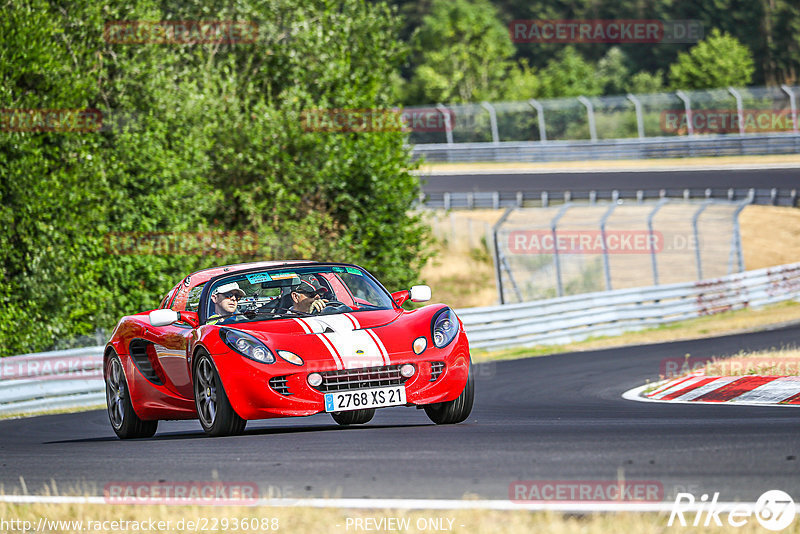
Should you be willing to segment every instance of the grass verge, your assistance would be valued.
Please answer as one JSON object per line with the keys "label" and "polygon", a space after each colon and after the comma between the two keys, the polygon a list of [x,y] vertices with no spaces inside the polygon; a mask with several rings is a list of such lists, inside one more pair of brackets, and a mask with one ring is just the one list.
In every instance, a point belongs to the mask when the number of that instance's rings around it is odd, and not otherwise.
{"label": "grass verge", "polygon": [[[356,510],[272,507],[234,507],[107,505],[65,505],[45,504],[21,505],[0,503],[0,518],[5,521],[19,521],[21,526],[30,526],[29,533],[41,523],[45,532],[71,533],[100,532],[173,532],[188,531],[189,521],[196,527],[192,531],[213,532],[272,532],[325,534],[369,531],[408,532],[494,533],[525,534],[536,532],[555,534],[606,534],[610,532],[633,532],[638,534],[663,533],[667,529],[668,513],[624,513],[566,514],[550,512],[460,510],[419,510],[411,511],[360,509]],[[735,531],[745,534],[763,532],[757,521],[753,520]],[[800,532],[800,522],[796,521],[782,532],[791,533]],[[703,527],[702,532],[714,533],[730,531],[722,527]],[[248,528],[233,528],[235,522],[240,526],[247,519]],[[258,528],[250,528],[252,518],[256,520]],[[7,531],[25,531],[21,528]]]}

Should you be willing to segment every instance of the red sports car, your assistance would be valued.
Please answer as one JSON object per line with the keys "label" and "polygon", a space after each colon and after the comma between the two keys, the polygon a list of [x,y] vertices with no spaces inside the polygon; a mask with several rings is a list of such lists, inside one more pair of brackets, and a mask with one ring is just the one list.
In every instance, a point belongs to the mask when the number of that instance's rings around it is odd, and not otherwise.
{"label": "red sports car", "polygon": [[430,299],[430,287],[420,286],[390,294],[368,271],[351,264],[299,261],[276,261],[233,265],[197,271],[179,282],[162,301],[158,309],[121,318],[104,351],[104,369],[109,420],[119,438],[151,437],[161,419],[199,419],[204,431],[212,437],[242,433],[248,420],[329,413],[340,426],[370,422],[377,407],[402,406],[421,407],[436,424],[460,423],[471,413],[474,392],[469,346],[462,324],[450,307],[438,303],[409,311],[400,307],[404,301],[424,302]]}

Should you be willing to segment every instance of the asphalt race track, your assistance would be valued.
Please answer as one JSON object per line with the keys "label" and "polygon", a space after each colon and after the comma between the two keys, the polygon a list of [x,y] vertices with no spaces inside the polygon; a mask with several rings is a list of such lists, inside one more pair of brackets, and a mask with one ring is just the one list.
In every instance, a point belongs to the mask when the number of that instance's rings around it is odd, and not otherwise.
{"label": "asphalt race track", "polygon": [[340,428],[326,414],[300,419],[251,422],[244,436],[206,439],[197,421],[162,422],[154,439],[121,442],[114,436],[104,411],[0,421],[0,482],[7,494],[19,489],[22,476],[29,492],[38,492],[53,479],[60,492],[77,489],[101,495],[105,483],[129,481],[203,481],[216,480],[258,483],[262,497],[340,497],[461,498],[466,494],[492,499],[508,499],[508,485],[517,480],[614,480],[622,473],[627,480],[660,481],[667,499],[677,491],[720,492],[720,501],[754,500],[766,490],[779,489],[800,496],[800,410],[796,407],[715,406],[635,402],[621,399],[622,392],[658,375],[661,359],[684,355],[701,356],[792,345],[800,341],[800,325],[769,331],[701,340],[558,355],[481,365],[476,368],[476,406],[467,423],[451,426],[434,426],[420,409],[398,408],[380,410],[368,426]]}
{"label": "asphalt race track", "polygon": [[733,169],[701,170],[693,169],[608,171],[592,172],[505,172],[501,171],[465,173],[453,172],[430,175],[423,173],[420,177],[425,194],[447,192],[479,192],[556,191],[627,190],[652,189],[657,190],[667,187],[671,190],[695,189],[762,188],[795,189],[800,186],[800,168],[769,168],[765,169]]}

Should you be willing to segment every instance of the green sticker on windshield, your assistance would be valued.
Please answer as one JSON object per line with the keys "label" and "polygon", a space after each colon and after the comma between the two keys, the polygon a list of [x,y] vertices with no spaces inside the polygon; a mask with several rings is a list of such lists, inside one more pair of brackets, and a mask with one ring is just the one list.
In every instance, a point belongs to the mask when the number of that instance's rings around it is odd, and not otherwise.
{"label": "green sticker on windshield", "polygon": [[346,272],[345,268],[335,266],[331,268],[333,272],[335,272],[339,273]]}
{"label": "green sticker on windshield", "polygon": [[358,269],[350,267],[346,267],[345,270],[349,273],[361,276],[362,274],[362,272]]}

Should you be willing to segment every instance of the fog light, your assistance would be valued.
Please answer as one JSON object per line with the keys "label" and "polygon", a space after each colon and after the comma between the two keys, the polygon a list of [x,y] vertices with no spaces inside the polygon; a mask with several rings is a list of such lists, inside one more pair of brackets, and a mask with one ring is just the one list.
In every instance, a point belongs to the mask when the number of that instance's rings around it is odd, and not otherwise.
{"label": "fog light", "polygon": [[402,376],[408,378],[414,375],[415,371],[416,371],[415,367],[411,364],[405,364],[400,367],[400,372]]}
{"label": "fog light", "polygon": [[322,384],[323,379],[321,375],[318,373],[312,373],[308,375],[307,380],[308,384],[313,387],[316,387]]}
{"label": "fog light", "polygon": [[419,355],[424,352],[427,346],[427,341],[425,337],[420,337],[415,339],[413,343],[413,350],[415,354]]}

